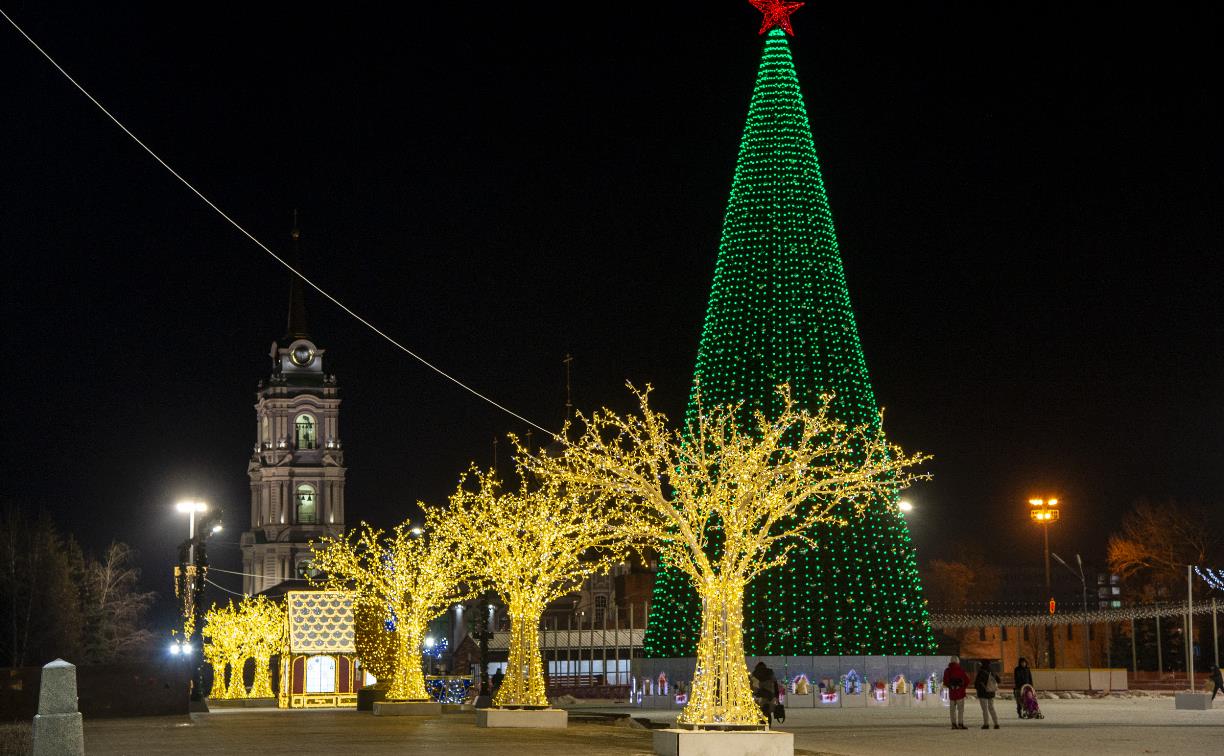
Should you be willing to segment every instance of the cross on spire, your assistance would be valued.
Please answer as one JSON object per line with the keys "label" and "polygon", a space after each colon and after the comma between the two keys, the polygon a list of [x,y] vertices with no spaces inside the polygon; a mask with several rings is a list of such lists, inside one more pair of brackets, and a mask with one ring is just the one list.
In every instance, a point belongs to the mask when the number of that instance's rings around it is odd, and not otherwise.
{"label": "cross on spire", "polygon": [[764,15],[759,34],[763,35],[773,28],[777,27],[783,29],[789,36],[795,36],[789,16],[805,4],[804,2],[790,2],[786,0],[748,0],[752,5]]}

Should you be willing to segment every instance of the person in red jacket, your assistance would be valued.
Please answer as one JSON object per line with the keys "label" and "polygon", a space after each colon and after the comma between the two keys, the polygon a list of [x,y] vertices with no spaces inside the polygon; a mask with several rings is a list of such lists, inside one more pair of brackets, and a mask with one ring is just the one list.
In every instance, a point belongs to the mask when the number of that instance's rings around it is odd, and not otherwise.
{"label": "person in red jacket", "polygon": [[970,679],[959,663],[959,657],[951,657],[943,676],[943,686],[948,689],[950,707],[949,707],[952,729],[967,729],[963,722],[965,698]]}

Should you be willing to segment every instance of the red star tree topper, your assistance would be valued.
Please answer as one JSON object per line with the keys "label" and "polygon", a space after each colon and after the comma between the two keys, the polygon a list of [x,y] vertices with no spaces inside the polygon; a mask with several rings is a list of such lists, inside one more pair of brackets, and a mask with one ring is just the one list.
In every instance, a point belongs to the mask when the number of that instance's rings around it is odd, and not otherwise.
{"label": "red star tree topper", "polygon": [[788,2],[784,0],[749,0],[750,3],[764,15],[759,33],[763,35],[772,28],[779,27],[789,35],[794,37],[794,33],[789,16],[806,3],[800,2]]}

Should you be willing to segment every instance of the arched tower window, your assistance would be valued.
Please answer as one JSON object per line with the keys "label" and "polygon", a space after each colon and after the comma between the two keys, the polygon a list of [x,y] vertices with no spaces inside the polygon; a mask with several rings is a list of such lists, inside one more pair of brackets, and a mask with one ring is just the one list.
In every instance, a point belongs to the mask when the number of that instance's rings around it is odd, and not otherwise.
{"label": "arched tower window", "polygon": [[295,430],[296,448],[301,449],[313,449],[317,448],[317,441],[316,424],[314,419],[311,415],[303,413],[298,415],[295,421]]}
{"label": "arched tower window", "polygon": [[314,486],[307,484],[300,484],[297,488],[297,522],[300,524],[312,524],[317,523],[316,492]]}
{"label": "arched tower window", "polygon": [[595,626],[600,626],[604,624],[608,602],[608,597],[601,595],[594,598],[594,620]]}

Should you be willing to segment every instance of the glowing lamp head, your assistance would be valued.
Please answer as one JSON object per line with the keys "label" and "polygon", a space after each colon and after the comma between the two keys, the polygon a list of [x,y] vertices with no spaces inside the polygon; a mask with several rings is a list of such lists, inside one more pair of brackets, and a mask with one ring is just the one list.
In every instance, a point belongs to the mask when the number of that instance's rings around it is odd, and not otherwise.
{"label": "glowing lamp head", "polygon": [[913,511],[913,504],[907,500],[902,500],[898,502],[898,509],[902,512],[907,513]]}
{"label": "glowing lamp head", "polygon": [[433,648],[435,644],[435,639],[431,636],[425,638],[424,642],[425,648]]}
{"label": "glowing lamp head", "polygon": [[176,510],[180,512],[203,512],[207,511],[207,504],[202,501],[183,500],[176,503]]}
{"label": "glowing lamp head", "polygon": [[211,530],[212,534],[220,533],[223,529],[222,524],[218,523],[213,526]]}
{"label": "glowing lamp head", "polygon": [[171,655],[179,655],[181,652],[181,644],[177,642],[172,642],[169,646],[168,650]]}
{"label": "glowing lamp head", "polygon": [[410,529],[410,534],[414,536],[419,536],[423,535],[424,531],[421,527],[415,526]]}

